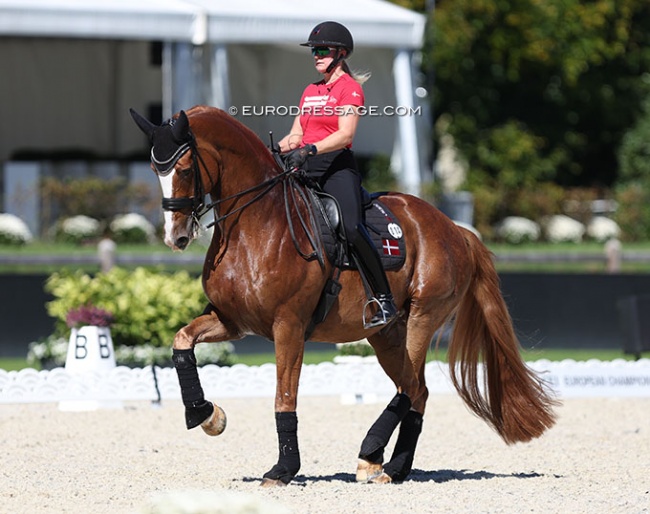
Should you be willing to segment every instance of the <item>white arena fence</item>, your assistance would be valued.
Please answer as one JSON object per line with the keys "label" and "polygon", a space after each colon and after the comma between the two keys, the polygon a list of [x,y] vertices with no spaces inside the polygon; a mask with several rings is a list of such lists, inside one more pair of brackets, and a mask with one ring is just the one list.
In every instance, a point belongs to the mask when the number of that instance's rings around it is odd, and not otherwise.
{"label": "white arena fence", "polygon": [[[0,370],[0,403],[7,404],[42,402],[98,402],[97,406],[119,406],[121,401],[152,400],[180,400],[180,391],[175,370],[171,368],[144,368],[131,368],[119,366],[109,370],[73,373],[63,368],[39,371],[29,368],[18,371]],[[586,397],[650,397],[650,358],[627,362],[621,359],[608,362],[594,360],[579,362],[568,360],[557,362],[542,360],[529,363],[532,368],[542,373],[559,398]],[[387,400],[395,394],[393,385],[374,358],[348,357],[331,362],[303,366],[299,392],[300,396],[340,396],[342,403],[370,403]],[[238,365],[230,367],[208,365],[200,368],[199,372],[206,397],[217,401],[222,398],[275,397],[276,368],[274,364],[252,366]],[[434,361],[426,364],[426,380],[431,394],[455,394],[445,363]]]}

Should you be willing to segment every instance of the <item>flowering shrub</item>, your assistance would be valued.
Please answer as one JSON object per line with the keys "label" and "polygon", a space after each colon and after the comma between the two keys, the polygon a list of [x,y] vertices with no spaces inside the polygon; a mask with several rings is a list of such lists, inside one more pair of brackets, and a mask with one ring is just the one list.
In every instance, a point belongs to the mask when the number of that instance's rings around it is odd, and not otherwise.
{"label": "flowering shrub", "polygon": [[588,237],[599,242],[605,242],[613,238],[619,238],[621,234],[621,230],[618,224],[613,220],[604,216],[596,216],[587,224],[586,232]]}
{"label": "flowering shrub", "polygon": [[116,242],[121,243],[146,243],[153,242],[155,238],[155,227],[143,216],[136,213],[130,213],[116,216],[110,224],[110,229]]}
{"label": "flowering shrub", "polygon": [[109,327],[114,320],[113,314],[103,309],[89,305],[85,305],[69,311],[66,316],[66,325],[71,328],[76,328],[87,325],[90,326]]}
{"label": "flowering shrub", "polygon": [[78,215],[63,220],[57,227],[55,237],[57,241],[78,244],[86,240],[95,238],[100,235],[100,222],[93,218],[82,215]]}
{"label": "flowering shrub", "polygon": [[12,214],[4,213],[0,213],[0,245],[22,245],[31,241],[33,237],[27,225],[18,217]]}
{"label": "flowering shrub", "polygon": [[[116,364],[137,367],[143,367],[148,365],[171,366],[172,364],[171,358],[172,352],[171,347],[155,347],[151,345],[139,345],[134,347],[122,346],[116,348],[115,352]],[[218,343],[209,343],[198,345],[195,349],[195,354],[197,361],[197,365],[202,366],[210,364],[222,366],[230,366],[235,363],[234,346],[231,342],[222,342]]]}
{"label": "flowering shrub", "polygon": [[508,243],[513,244],[518,244],[537,241],[541,234],[540,226],[535,222],[524,217],[510,216],[502,220],[495,228],[495,232],[498,238],[503,240]]}
{"label": "flowering shrub", "polygon": [[38,365],[42,368],[64,366],[67,356],[68,340],[62,337],[52,335],[45,339],[35,342],[30,343],[28,348],[27,361],[30,366],[34,366]]}
{"label": "flowering shrub", "polygon": [[555,215],[545,219],[543,224],[544,226],[546,238],[551,242],[555,243],[564,242],[572,242],[577,243],[581,242],[585,231],[585,226],[581,223],[565,215]]}
{"label": "flowering shrub", "polygon": [[[172,366],[171,357],[172,351],[170,347],[157,347],[147,344],[134,347],[120,346],[115,347],[115,358],[117,366],[142,367],[154,365],[163,366]],[[37,366],[42,369],[64,366],[67,356],[68,340],[61,337],[52,336],[42,341],[30,343],[27,357],[28,365]],[[234,345],[228,342],[197,345],[195,352],[198,366],[211,364],[222,366],[232,366],[235,362]]]}

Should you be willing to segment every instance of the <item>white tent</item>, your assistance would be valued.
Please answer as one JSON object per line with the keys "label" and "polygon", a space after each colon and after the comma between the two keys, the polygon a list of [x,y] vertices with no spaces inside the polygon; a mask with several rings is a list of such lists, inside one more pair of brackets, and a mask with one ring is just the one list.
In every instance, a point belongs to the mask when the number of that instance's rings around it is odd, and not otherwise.
{"label": "white tent", "polygon": [[[228,2],[221,0],[0,0],[0,61],[4,72],[0,87],[0,161],[6,161],[18,150],[52,151],[73,148],[103,155],[124,156],[142,149],[146,144],[128,116],[128,106],[146,113],[149,105],[161,103],[163,117],[198,103],[207,103],[227,109],[236,107],[239,119],[265,139],[271,129],[278,140],[288,130],[292,119],[281,110],[295,105],[305,84],[318,79],[308,52],[297,44],[305,41],[313,25],[332,18],[345,24],[355,36],[355,52],[350,60],[351,68],[369,69],[374,75],[365,87],[367,105],[415,110],[416,115],[368,117],[361,122],[354,148],[360,154],[390,153],[404,189],[417,192],[427,155],[422,155],[423,141],[428,140],[426,109],[418,110],[414,57],[422,43],[425,17],[382,0],[330,0],[323,2],[288,0],[243,0]],[[162,42],[162,62],[152,63],[150,42]],[[255,114],[265,107],[265,115]]]}

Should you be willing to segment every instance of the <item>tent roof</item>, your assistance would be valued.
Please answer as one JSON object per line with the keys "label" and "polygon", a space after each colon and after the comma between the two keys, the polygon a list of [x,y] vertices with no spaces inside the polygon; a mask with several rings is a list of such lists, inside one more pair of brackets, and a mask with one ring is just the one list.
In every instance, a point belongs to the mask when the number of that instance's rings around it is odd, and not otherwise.
{"label": "tent roof", "polygon": [[375,46],[417,48],[421,47],[425,18],[426,17],[383,0],[328,0],[324,2],[298,2],[294,0],[247,0],[222,4],[209,0],[192,0],[197,4],[202,5],[208,13],[208,33],[210,41],[223,42],[304,42],[308,37],[311,28],[319,22],[333,19],[342,23],[350,29],[357,43],[366,46]]}
{"label": "tent roof", "polygon": [[196,8],[187,2],[175,0],[0,0],[0,35],[28,36],[33,37],[58,37],[116,39],[156,39],[191,40],[195,29],[197,15]]}
{"label": "tent roof", "polygon": [[56,0],[0,0],[0,35],[121,39],[190,41],[198,45],[206,41],[218,43],[280,43],[303,42],[315,24],[333,18],[349,27],[359,45],[401,48],[417,48],[421,46],[426,17],[383,0],[329,0],[325,2],[286,0],[241,0],[228,2],[212,0]]}

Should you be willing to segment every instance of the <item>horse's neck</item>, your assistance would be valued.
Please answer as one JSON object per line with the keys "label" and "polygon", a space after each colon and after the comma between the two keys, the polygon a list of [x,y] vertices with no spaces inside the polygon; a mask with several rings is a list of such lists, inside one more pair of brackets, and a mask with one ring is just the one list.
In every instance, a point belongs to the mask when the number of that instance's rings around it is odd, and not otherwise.
{"label": "horse's neck", "polygon": [[252,214],[254,218],[265,220],[272,218],[275,212],[282,212],[282,185],[278,183],[272,187],[271,180],[279,174],[277,167],[271,160],[249,156],[245,159],[224,159],[220,178],[214,185],[214,189],[210,193],[213,201],[221,201],[219,216],[224,216],[237,209],[241,209],[241,216],[235,216],[238,220],[238,224]]}

